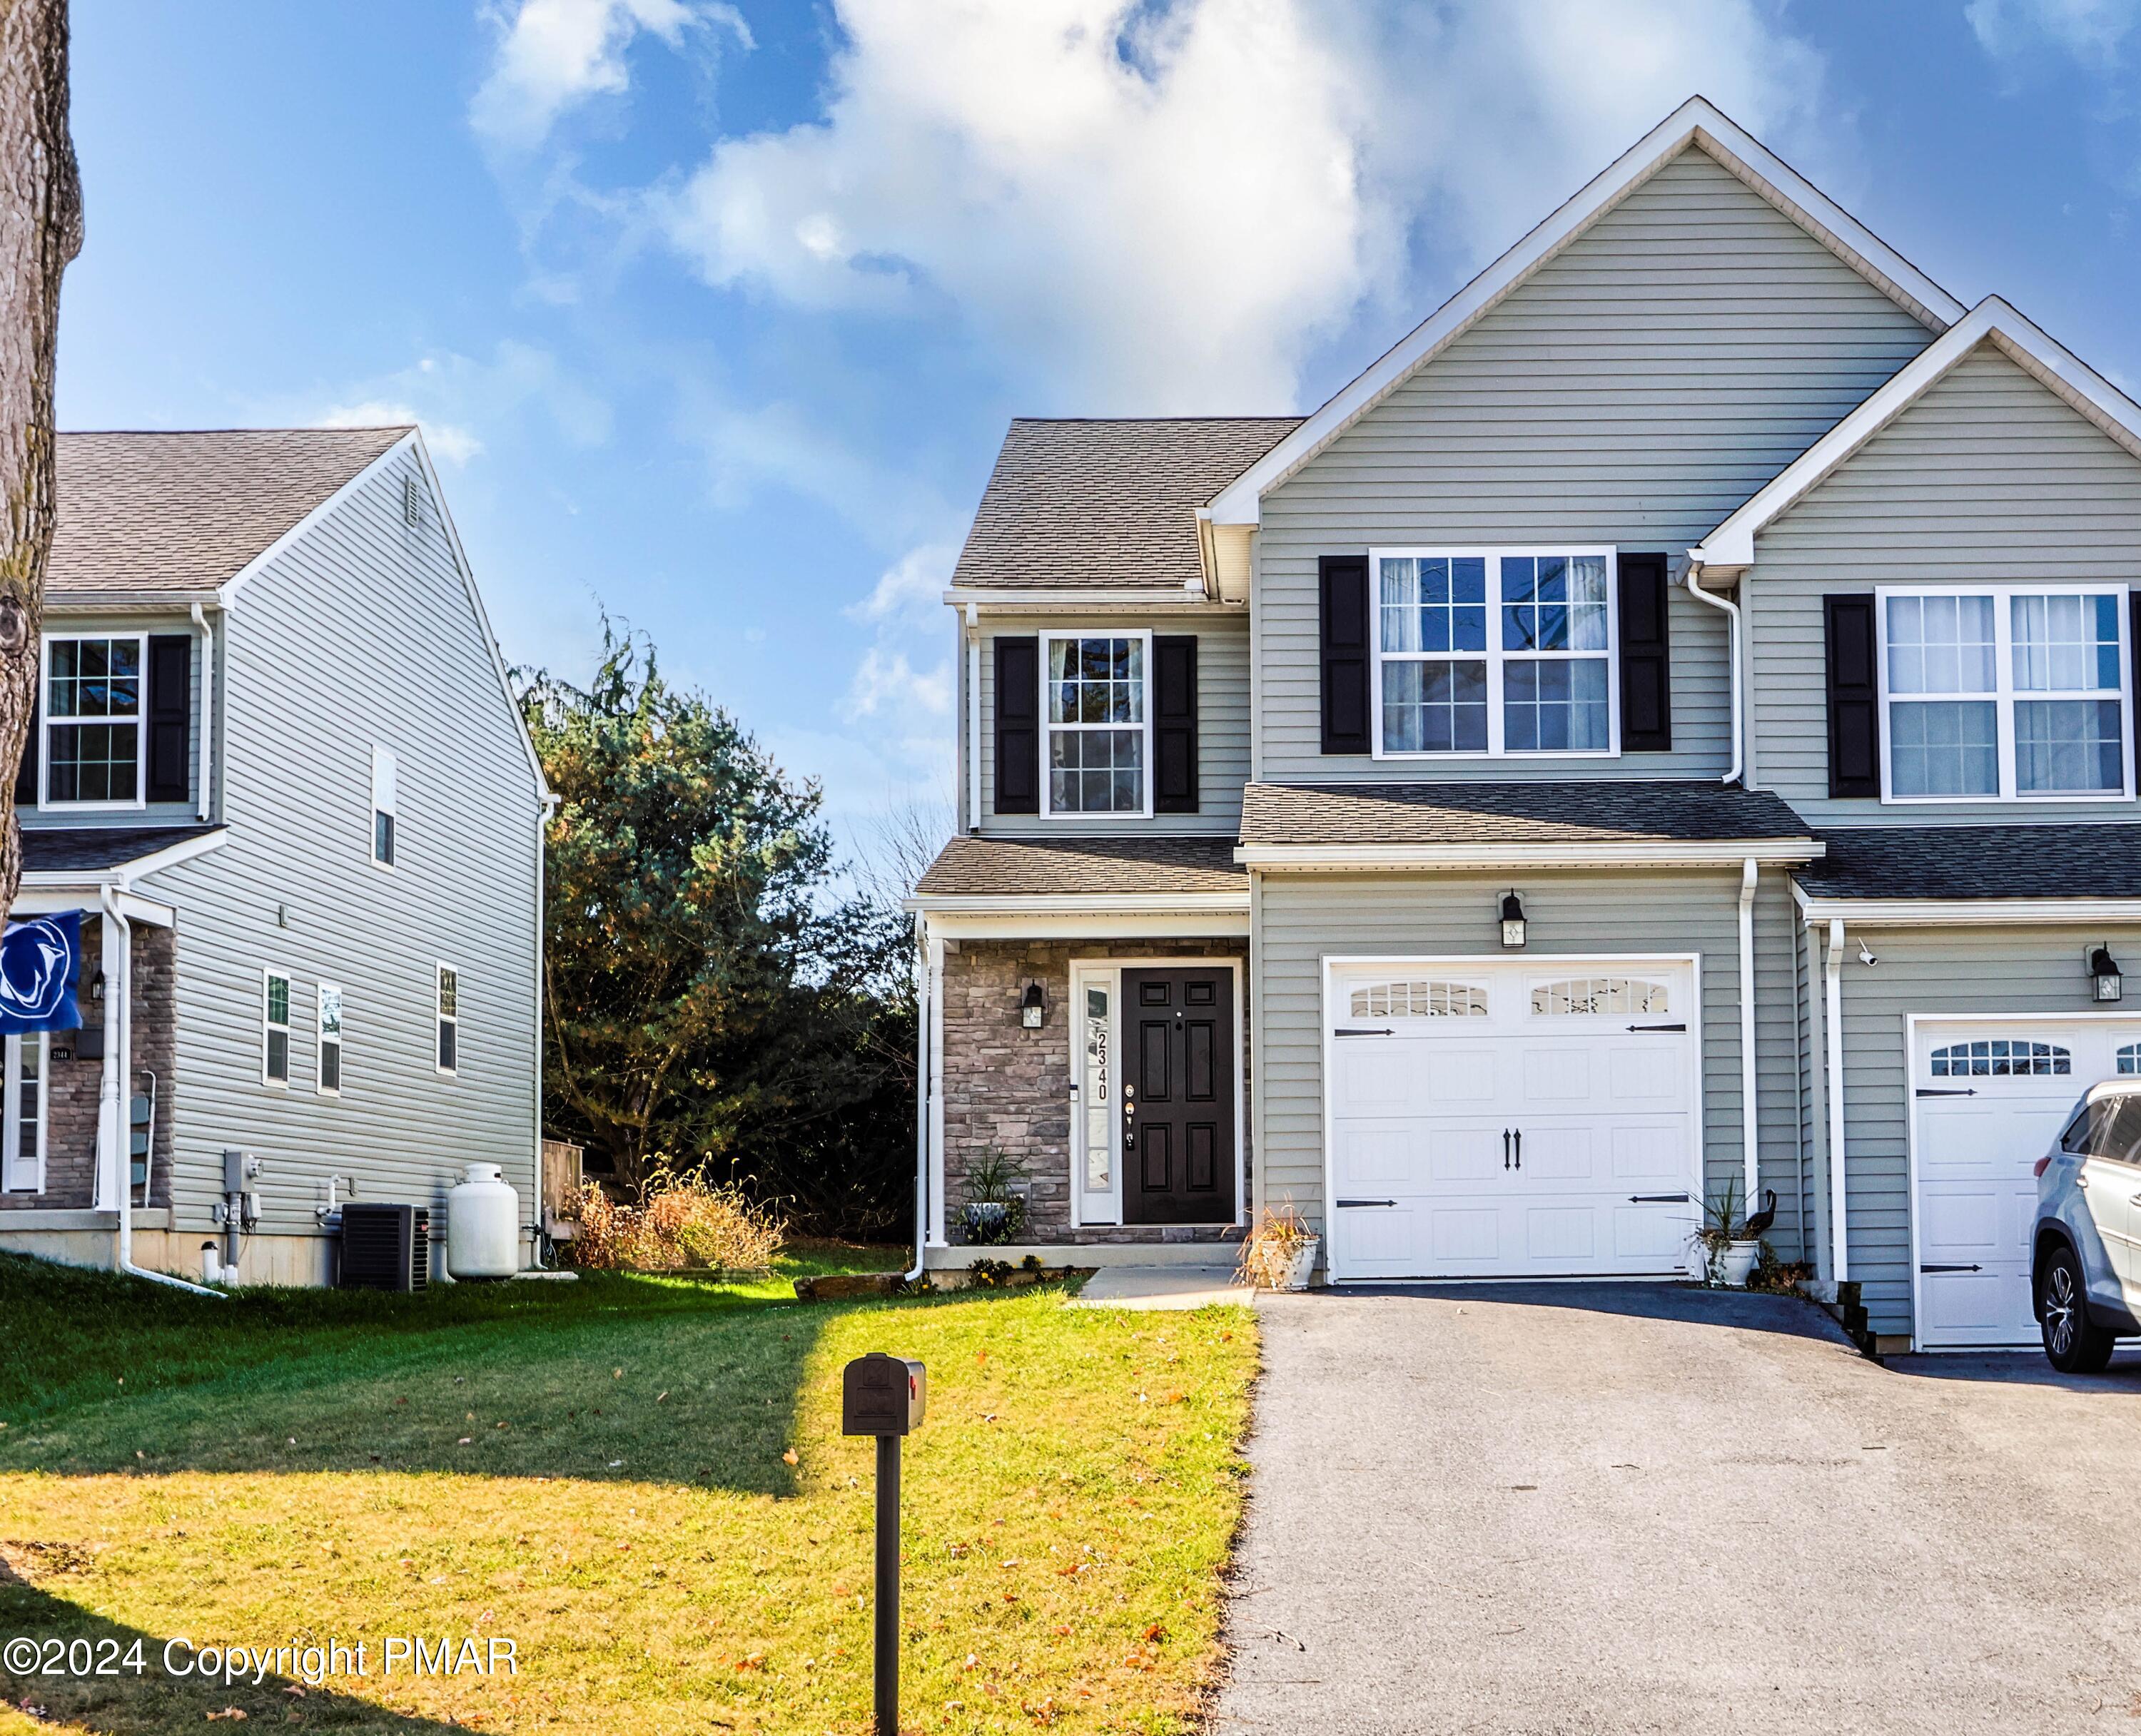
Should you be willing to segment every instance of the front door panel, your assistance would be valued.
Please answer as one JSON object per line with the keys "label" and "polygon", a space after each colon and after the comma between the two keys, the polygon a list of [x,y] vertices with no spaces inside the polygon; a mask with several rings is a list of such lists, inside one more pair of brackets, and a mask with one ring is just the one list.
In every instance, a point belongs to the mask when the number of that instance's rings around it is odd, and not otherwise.
{"label": "front door panel", "polygon": [[1122,979],[1122,1015],[1126,1025],[1129,1076],[1125,1082],[1121,1113],[1126,1172],[1131,1184],[1125,1204],[1126,1222],[1147,1224],[1229,1223],[1235,1220],[1233,973],[1228,967],[1125,970]]}

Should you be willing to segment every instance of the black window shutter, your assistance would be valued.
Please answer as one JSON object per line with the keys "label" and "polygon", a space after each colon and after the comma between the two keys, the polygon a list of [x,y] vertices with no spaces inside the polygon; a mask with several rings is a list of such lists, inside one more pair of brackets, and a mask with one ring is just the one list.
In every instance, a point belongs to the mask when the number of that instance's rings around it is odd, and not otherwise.
{"label": "black window shutter", "polygon": [[42,691],[34,694],[27,738],[14,784],[14,799],[18,808],[35,807],[37,799],[39,776],[39,754],[42,730]]}
{"label": "black window shutter", "polygon": [[1369,600],[1368,563],[1365,555],[1324,556],[1319,559],[1321,689],[1321,751],[1326,755],[1363,755],[1371,751],[1369,723]]}
{"label": "black window shutter", "polygon": [[1879,797],[1881,726],[1878,692],[1876,601],[1873,594],[1829,595],[1824,599],[1829,794],[1839,798]]}
{"label": "black window shutter", "polygon": [[146,799],[151,802],[185,802],[190,794],[189,766],[192,743],[190,684],[193,642],[190,634],[152,635],[148,641]]}
{"label": "black window shutter", "polygon": [[1617,561],[1622,751],[1627,752],[1664,752],[1672,747],[1670,690],[1669,613],[1666,558],[1662,553],[1621,553]]}
{"label": "black window shutter", "polygon": [[1039,720],[1040,683],[1037,637],[997,637],[993,640],[995,734],[994,811],[1001,814],[1039,813],[1041,737]]}
{"label": "black window shutter", "polygon": [[1156,635],[1154,638],[1154,809],[1155,813],[1195,813],[1198,810],[1197,637],[1193,635]]}

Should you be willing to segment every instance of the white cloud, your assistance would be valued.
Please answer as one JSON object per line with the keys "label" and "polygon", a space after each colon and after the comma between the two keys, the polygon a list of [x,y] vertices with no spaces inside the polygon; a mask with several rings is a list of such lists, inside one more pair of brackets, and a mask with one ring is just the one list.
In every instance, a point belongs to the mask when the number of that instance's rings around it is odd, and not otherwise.
{"label": "white cloud", "polygon": [[944,619],[943,593],[950,583],[959,549],[951,543],[929,543],[911,550],[881,575],[867,598],[844,611],[850,619],[871,623],[899,623],[917,627],[933,625]]}
{"label": "white cloud", "polygon": [[1790,130],[1811,114],[1819,59],[1779,28],[1764,0],[1488,0],[1377,10],[1326,0],[834,0],[841,31],[821,118],[781,130],[725,140],[665,207],[670,236],[708,281],[805,310],[929,315],[949,303],[1023,391],[1092,411],[1272,410],[1291,404],[1307,355],[1366,306],[1405,307],[1408,243],[1474,258],[1505,245],[1691,91],[1701,88],[1757,130]]}
{"label": "white cloud", "polygon": [[2012,57],[2040,43],[2049,43],[2089,66],[2115,63],[2125,39],[2141,26],[2141,0],[1971,0],[1964,12],[1981,47],[1997,57]]}
{"label": "white cloud", "polygon": [[613,429],[608,402],[564,372],[549,352],[509,340],[501,342],[488,361],[448,352],[423,357],[410,366],[359,385],[331,401],[326,409],[300,408],[300,418],[322,425],[349,426],[415,422],[421,425],[428,448],[443,462],[462,466],[485,451],[484,426],[507,426],[536,408],[544,412],[568,445],[588,448],[606,443]]}
{"label": "white cloud", "polygon": [[494,66],[470,104],[470,122],[479,134],[495,143],[526,149],[540,144],[561,115],[596,96],[622,95],[630,87],[626,52],[642,32],[652,35],[673,51],[683,48],[687,32],[721,26],[746,51],[755,45],[747,24],[736,7],[720,0],[521,0],[517,11],[491,10],[500,36]]}
{"label": "white cloud", "polygon": [[482,442],[468,428],[425,417],[410,404],[369,399],[360,401],[337,405],[312,419],[316,425],[333,428],[362,428],[416,424],[421,425],[426,446],[441,461],[459,467],[483,451]]}
{"label": "white cloud", "polygon": [[846,713],[853,719],[887,717],[897,720],[910,720],[918,712],[930,716],[947,716],[952,706],[952,673],[948,661],[925,671],[914,669],[905,653],[873,647],[864,656],[850,685],[846,701]]}

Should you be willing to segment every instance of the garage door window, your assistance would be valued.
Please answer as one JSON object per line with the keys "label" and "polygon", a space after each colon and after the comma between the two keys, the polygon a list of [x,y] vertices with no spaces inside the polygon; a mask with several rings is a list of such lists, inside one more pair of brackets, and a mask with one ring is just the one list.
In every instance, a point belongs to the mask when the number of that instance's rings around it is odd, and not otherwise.
{"label": "garage door window", "polygon": [[1932,1050],[1929,1071],[1934,1078],[1965,1077],[2052,1076],[2070,1075],[2072,1070],[2070,1052],[2063,1046],[2025,1040],[1994,1038],[1955,1043]]}
{"label": "garage door window", "polygon": [[2141,1075],[2141,1043],[2121,1045],[2116,1054],[2116,1073],[2125,1076]]}
{"label": "garage door window", "polygon": [[1465,983],[1435,980],[1411,980],[1366,985],[1353,989],[1349,1001],[1351,1017],[1484,1017],[1489,1013],[1486,989]]}
{"label": "garage door window", "polygon": [[1597,976],[1563,980],[1539,985],[1532,990],[1529,1009],[1534,1016],[1562,1016],[1661,1015],[1670,1011],[1668,989],[1662,982],[1629,977]]}

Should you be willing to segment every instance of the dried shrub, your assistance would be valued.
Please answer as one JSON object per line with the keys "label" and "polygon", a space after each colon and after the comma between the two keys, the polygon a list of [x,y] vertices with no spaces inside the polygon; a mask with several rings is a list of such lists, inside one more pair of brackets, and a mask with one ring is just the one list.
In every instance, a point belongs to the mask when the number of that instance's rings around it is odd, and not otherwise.
{"label": "dried shrub", "polygon": [[639,1207],[618,1204],[593,1183],[585,1184],[580,1203],[578,1237],[571,1247],[574,1264],[591,1268],[657,1271],[702,1270],[755,1274],[768,1271],[784,1243],[785,1226],[768,1211],[751,1202],[735,1187],[712,1187],[696,1179],[670,1179],[656,1183]]}
{"label": "dried shrub", "polygon": [[1294,1261],[1300,1250],[1317,1237],[1302,1219],[1289,1199],[1277,1208],[1265,1212],[1243,1244],[1237,1272],[1241,1281],[1264,1289],[1282,1289],[1290,1281]]}

